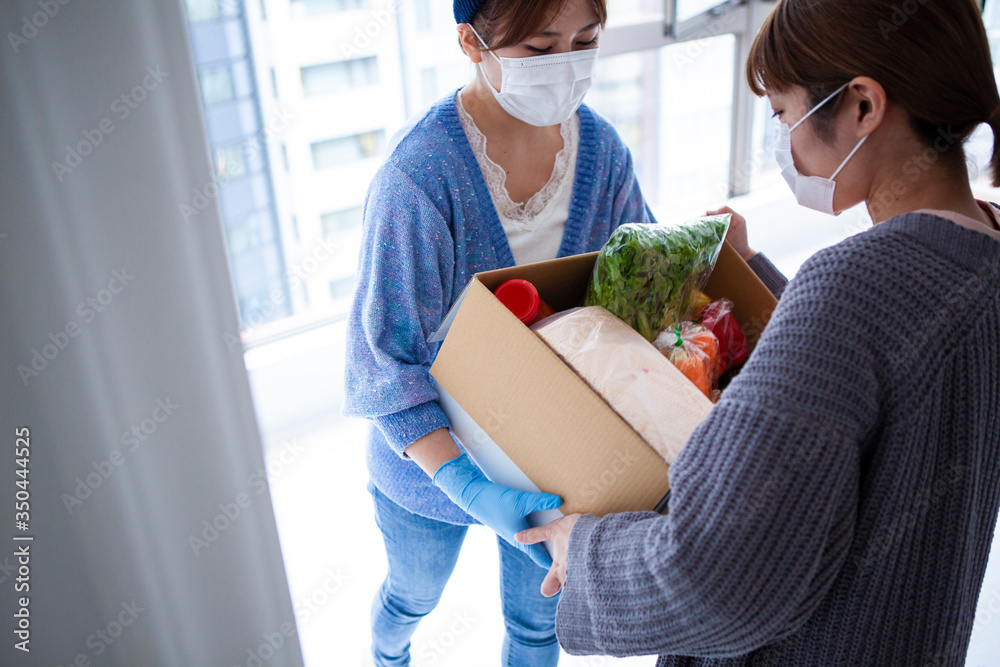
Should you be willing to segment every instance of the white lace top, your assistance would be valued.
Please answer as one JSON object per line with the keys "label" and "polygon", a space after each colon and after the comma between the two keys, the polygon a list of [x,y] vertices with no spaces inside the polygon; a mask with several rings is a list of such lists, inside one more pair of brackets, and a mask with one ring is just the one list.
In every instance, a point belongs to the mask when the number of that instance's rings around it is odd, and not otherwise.
{"label": "white lace top", "polygon": [[558,255],[570,209],[579,143],[579,118],[576,113],[560,127],[564,147],[558,152],[551,177],[544,187],[523,204],[513,202],[506,188],[506,171],[487,156],[487,141],[465,109],[459,92],[456,96],[456,104],[462,124],[482,172],[515,260],[518,265],[553,259]]}

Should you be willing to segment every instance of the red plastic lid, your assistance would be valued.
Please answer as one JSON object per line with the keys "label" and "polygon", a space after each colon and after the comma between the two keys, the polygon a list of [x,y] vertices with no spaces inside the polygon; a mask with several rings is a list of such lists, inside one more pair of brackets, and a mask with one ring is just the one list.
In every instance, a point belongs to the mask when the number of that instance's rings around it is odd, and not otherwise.
{"label": "red plastic lid", "polygon": [[528,281],[521,279],[514,279],[501,284],[494,292],[497,299],[502,303],[517,317],[525,324],[529,324],[536,318],[540,305],[540,298],[536,288]]}

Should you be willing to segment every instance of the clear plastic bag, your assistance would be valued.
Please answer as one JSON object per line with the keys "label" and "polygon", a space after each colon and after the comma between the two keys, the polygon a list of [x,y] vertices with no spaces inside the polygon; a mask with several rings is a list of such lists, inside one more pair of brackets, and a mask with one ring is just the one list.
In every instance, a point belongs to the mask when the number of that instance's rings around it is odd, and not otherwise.
{"label": "clear plastic bag", "polygon": [[530,327],[667,462],[672,462],[686,442],[687,436],[707,415],[711,405],[696,387],[644,338],[620,319],[601,307],[587,307],[561,312]]}
{"label": "clear plastic bag", "polygon": [[685,322],[676,325],[661,333],[652,344],[707,397],[714,401],[718,396],[717,381],[725,367],[720,362],[720,343],[714,333],[702,325],[690,322]]}
{"label": "clear plastic bag", "polygon": [[656,224],[626,224],[617,229],[598,255],[584,306],[602,306],[623,320],[650,342],[671,324],[683,320],[694,290],[702,288],[714,267],[729,228],[731,214],[704,217],[679,226]]}
{"label": "clear plastic bag", "polygon": [[742,328],[732,312],[734,304],[727,299],[720,299],[710,303],[700,310],[694,321],[703,325],[715,334],[720,344],[719,365],[716,370],[717,377],[723,373],[745,363],[749,355],[749,345]]}

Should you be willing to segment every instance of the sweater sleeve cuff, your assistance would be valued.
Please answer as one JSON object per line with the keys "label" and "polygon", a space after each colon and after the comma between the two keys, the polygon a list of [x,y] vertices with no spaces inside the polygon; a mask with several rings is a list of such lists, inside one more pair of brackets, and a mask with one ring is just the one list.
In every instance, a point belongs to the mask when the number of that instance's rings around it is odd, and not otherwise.
{"label": "sweater sleeve cuff", "polygon": [[787,278],[777,269],[763,253],[757,253],[747,262],[750,267],[772,293],[775,297],[780,298],[783,291],[788,282]]}
{"label": "sweater sleeve cuff", "polygon": [[586,655],[600,653],[599,642],[594,632],[588,606],[588,599],[585,585],[575,585],[577,578],[586,578],[587,550],[593,534],[598,524],[599,518],[592,515],[583,515],[578,519],[571,532],[567,557],[567,577],[560,595],[556,621],[557,635],[560,645],[571,655]]}
{"label": "sweater sleeve cuff", "polygon": [[437,401],[431,401],[391,414],[372,418],[382,432],[391,448],[399,455],[405,458],[404,450],[422,437],[441,428],[450,428],[450,421],[444,413]]}

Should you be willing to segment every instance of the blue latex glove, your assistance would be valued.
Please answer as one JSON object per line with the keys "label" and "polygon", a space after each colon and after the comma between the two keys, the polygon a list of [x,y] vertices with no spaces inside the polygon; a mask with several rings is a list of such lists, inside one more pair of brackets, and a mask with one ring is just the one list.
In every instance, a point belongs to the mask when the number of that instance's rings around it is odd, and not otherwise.
{"label": "blue latex glove", "polygon": [[553,494],[518,491],[489,481],[464,453],[458,457],[442,465],[433,477],[433,482],[458,506],[485,525],[492,529],[506,541],[529,555],[540,566],[548,570],[552,564],[551,558],[541,544],[527,545],[514,541],[514,534],[530,527],[524,517],[536,511],[554,509],[562,505],[562,500]]}

